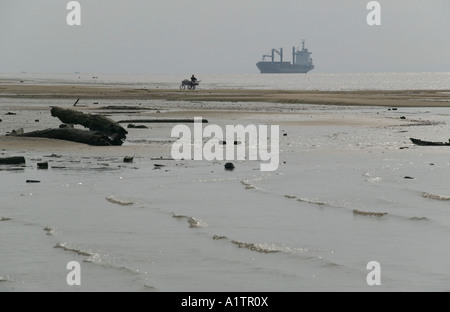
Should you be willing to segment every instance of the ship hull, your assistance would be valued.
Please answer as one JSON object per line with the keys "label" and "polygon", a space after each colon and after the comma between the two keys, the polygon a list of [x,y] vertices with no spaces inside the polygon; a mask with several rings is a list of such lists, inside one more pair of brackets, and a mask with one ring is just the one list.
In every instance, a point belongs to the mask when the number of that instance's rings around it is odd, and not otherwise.
{"label": "ship hull", "polygon": [[306,73],[313,69],[314,69],[314,65],[305,66],[295,65],[294,65],[289,62],[258,62],[256,65],[262,74],[269,73],[275,74],[276,73]]}

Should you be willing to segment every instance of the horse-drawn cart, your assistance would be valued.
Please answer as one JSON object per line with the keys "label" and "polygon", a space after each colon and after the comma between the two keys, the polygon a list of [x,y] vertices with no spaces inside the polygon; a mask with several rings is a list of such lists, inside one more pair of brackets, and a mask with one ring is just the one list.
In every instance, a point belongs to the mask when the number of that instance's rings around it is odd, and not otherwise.
{"label": "horse-drawn cart", "polygon": [[194,82],[190,80],[186,79],[182,81],[180,87],[181,90],[185,89],[187,86],[188,90],[195,90],[197,86],[198,86],[200,81],[196,81]]}

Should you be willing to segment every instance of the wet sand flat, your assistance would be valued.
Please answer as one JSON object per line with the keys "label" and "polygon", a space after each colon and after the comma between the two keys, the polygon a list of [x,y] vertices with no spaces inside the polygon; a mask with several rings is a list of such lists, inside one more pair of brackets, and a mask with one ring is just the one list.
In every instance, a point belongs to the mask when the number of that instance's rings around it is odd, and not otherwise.
{"label": "wet sand flat", "polygon": [[[136,89],[113,86],[61,85],[44,85],[10,84],[0,81],[0,98],[9,99],[18,103],[2,105],[3,115],[10,110],[17,112],[17,116],[4,117],[1,126],[0,146],[5,150],[18,150],[39,151],[51,149],[57,151],[68,150],[109,154],[113,151],[121,155],[133,154],[139,150],[146,153],[157,150],[161,151],[165,146],[158,143],[141,146],[137,145],[112,148],[91,147],[78,143],[47,139],[10,137],[3,136],[13,129],[24,128],[25,132],[58,126],[59,120],[50,116],[49,103],[28,105],[28,100],[69,100],[63,106],[79,110],[107,114],[115,110],[113,104],[110,109],[102,110],[96,105],[73,107],[73,103],[78,99],[91,100],[138,101],[142,100],[175,101],[179,102],[155,115],[155,108],[144,107],[140,110],[129,112],[129,108],[120,111],[120,116],[113,116],[114,119],[144,118],[162,119],[193,118],[199,116],[221,123],[226,121],[231,122],[245,119],[285,126],[304,127],[337,126],[370,127],[396,125],[398,126],[414,122],[413,120],[401,120],[397,115],[355,114],[343,113],[338,115],[334,112],[304,110],[298,111],[268,110],[256,111],[254,103],[273,103],[285,106],[292,104],[335,105],[361,107],[415,107],[444,107],[450,105],[450,91],[441,90],[367,91],[305,91],[217,89],[205,90],[199,89],[194,91],[171,89]],[[150,137],[161,137],[168,139],[169,125],[161,127],[161,124],[149,133]],[[214,105],[184,107],[183,101],[195,103],[199,102],[218,103]],[[145,132],[131,131],[130,137],[145,135]],[[230,102],[240,102],[238,110],[229,106]],[[34,116],[39,116],[40,122],[34,123]]]}
{"label": "wet sand flat", "polygon": [[[447,249],[450,220],[448,216],[448,147],[425,147],[413,145],[410,137],[448,141],[448,109],[434,106],[448,106],[450,91],[373,91],[339,92],[255,90],[198,90],[194,91],[139,89],[105,86],[53,86],[9,85],[0,82],[0,157],[25,157],[27,164],[0,168],[3,177],[1,185],[0,236],[8,258],[0,273],[0,287],[6,291],[65,290],[66,261],[77,259],[83,266],[83,291],[150,290],[188,291],[217,290],[256,287],[261,291],[276,288],[281,291],[302,290],[360,290],[365,280],[366,262],[376,259],[388,274],[383,282],[387,290],[418,290],[424,282],[429,290],[448,290]],[[171,150],[179,135],[172,136],[173,127],[179,122],[135,122],[149,126],[143,129],[128,128],[123,120],[190,119],[200,116],[225,130],[228,125],[279,125],[279,158],[270,159],[279,164],[275,172],[261,172],[262,160],[216,159],[173,159]],[[129,131],[124,146],[94,146],[59,140],[5,136],[14,129],[23,128],[25,132],[59,127],[62,121],[50,115],[52,105],[107,116],[122,124]],[[230,160],[236,169],[229,171],[225,167]],[[38,168],[43,162],[49,169]],[[74,107],[76,99],[84,99]]]}
{"label": "wet sand flat", "polygon": [[355,91],[311,91],[289,90],[263,90],[241,89],[198,89],[194,91],[173,89],[138,89],[109,86],[63,85],[33,85],[0,83],[0,97],[5,98],[61,99],[113,99],[146,100],[193,101],[238,102],[255,102],[278,103],[307,104],[334,105],[359,106],[416,107],[444,107],[450,105],[450,90],[411,90],[387,91],[377,90]]}

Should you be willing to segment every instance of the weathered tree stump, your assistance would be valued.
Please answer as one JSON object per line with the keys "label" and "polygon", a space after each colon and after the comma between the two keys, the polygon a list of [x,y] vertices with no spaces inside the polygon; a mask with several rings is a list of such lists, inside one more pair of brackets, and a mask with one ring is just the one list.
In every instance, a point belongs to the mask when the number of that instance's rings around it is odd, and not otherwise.
{"label": "weathered tree stump", "polygon": [[87,114],[85,113],[73,110],[56,107],[52,107],[51,111],[51,115],[60,119],[60,121],[66,124],[76,124],[81,125],[87,128],[92,131],[97,131],[101,132],[110,137],[111,141],[111,145],[122,145],[128,133],[123,127],[113,120],[104,116],[100,115]]}

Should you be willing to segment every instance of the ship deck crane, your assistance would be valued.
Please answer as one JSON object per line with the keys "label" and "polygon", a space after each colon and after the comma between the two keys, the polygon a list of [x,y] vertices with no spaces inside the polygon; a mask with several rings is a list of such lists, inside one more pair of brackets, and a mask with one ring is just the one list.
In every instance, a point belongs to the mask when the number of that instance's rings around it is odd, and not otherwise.
{"label": "ship deck crane", "polygon": [[262,61],[264,62],[266,57],[270,57],[272,62],[275,62],[275,53],[279,55],[280,57],[280,62],[283,62],[283,48],[280,48],[280,50],[272,49],[271,54],[272,55],[263,55]]}

